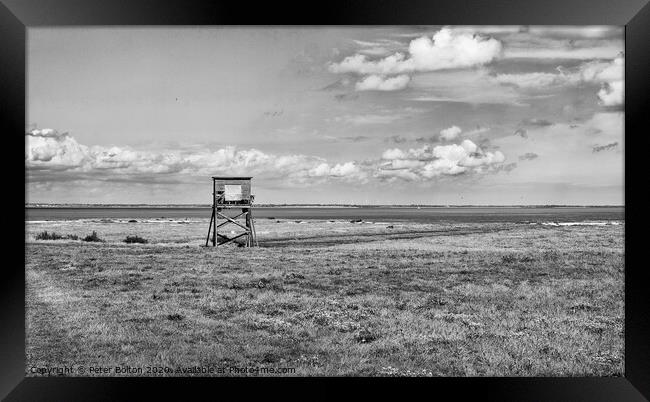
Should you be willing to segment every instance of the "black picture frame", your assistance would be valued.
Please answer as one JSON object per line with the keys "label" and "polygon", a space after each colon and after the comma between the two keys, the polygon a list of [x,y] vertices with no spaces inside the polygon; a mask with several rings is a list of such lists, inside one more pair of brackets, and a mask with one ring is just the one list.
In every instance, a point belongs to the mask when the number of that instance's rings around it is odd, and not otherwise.
{"label": "black picture frame", "polygon": [[[26,75],[26,28],[40,26],[119,25],[480,25],[625,25],[625,138],[629,141],[625,149],[625,256],[625,376],[620,378],[447,378],[417,379],[411,382],[428,396],[437,396],[450,391],[455,399],[474,396],[490,400],[510,400],[633,401],[650,399],[650,293],[646,291],[647,267],[643,260],[644,244],[643,233],[647,221],[642,200],[647,181],[643,162],[647,159],[648,117],[650,110],[650,7],[647,0],[501,0],[493,1],[469,0],[425,1],[370,0],[313,2],[233,2],[197,0],[0,0],[0,112],[5,138],[13,139],[5,154],[5,203],[8,207],[1,219],[8,236],[0,286],[1,309],[0,358],[0,395],[7,400],[91,400],[134,399],[133,391],[168,396],[204,392],[217,397],[222,394],[226,379],[216,378],[139,378],[25,378],[25,310],[24,250],[17,243],[24,240],[24,218],[10,210],[24,208],[26,186],[24,169],[20,175],[20,132],[25,129]],[[261,379],[265,386],[251,387],[242,379],[235,379],[228,387],[248,397],[253,391],[278,397],[293,394],[293,379]],[[367,390],[394,388],[401,393],[405,384],[394,379],[364,379]],[[323,396],[338,389],[314,384],[310,392]],[[335,384],[348,381],[341,379],[324,379]],[[272,391],[265,385],[275,385]]]}

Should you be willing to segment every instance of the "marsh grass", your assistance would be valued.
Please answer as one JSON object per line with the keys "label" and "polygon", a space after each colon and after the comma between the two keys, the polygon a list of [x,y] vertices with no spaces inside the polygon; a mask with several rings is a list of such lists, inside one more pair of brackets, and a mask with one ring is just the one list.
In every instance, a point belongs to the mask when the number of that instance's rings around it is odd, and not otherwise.
{"label": "marsh grass", "polygon": [[93,230],[92,234],[88,235],[82,239],[83,241],[88,242],[103,242],[103,240],[99,238],[95,230],[94,232]]}
{"label": "marsh grass", "polygon": [[242,249],[235,247],[209,248],[133,247],[118,243],[31,243],[26,246],[27,301],[27,366],[75,364],[187,367],[192,366],[252,366],[296,368],[295,375],[458,376],[619,376],[623,374],[623,228],[575,228],[567,235],[566,228],[535,228],[519,226],[498,233],[487,227],[483,232],[322,246],[300,245],[299,240],[287,247]]}
{"label": "marsh grass", "polygon": [[136,235],[129,235],[122,241],[125,243],[137,243],[144,244],[148,243],[148,240]]}
{"label": "marsh grass", "polygon": [[78,240],[78,236],[76,235],[61,235],[54,232],[43,231],[41,232],[36,234],[35,237],[36,240],[60,240],[64,239],[73,240]]}

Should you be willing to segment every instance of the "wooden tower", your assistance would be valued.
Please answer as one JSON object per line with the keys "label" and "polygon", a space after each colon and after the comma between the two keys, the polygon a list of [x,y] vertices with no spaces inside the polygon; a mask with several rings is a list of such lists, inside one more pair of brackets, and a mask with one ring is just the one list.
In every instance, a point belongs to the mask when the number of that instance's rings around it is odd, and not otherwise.
{"label": "wooden tower", "polygon": [[[254,197],[251,193],[251,177],[219,177],[212,177],[213,183],[213,192],[212,213],[207,237],[205,246],[209,246],[211,234],[212,235],[211,244],[215,246],[226,244],[242,237],[246,236],[245,247],[249,247],[258,246],[252,213],[252,205]],[[235,226],[241,232],[227,237],[222,228],[229,224]],[[222,229],[222,233],[218,232]]]}

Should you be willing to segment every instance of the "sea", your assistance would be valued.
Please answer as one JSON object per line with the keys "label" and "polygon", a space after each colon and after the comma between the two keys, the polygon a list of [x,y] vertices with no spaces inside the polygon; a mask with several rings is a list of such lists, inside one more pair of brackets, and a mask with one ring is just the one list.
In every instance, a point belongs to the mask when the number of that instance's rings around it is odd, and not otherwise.
{"label": "sea", "polygon": [[[576,223],[619,223],[624,221],[624,206],[605,206],[519,207],[508,206],[500,207],[489,206],[421,207],[403,207],[381,206],[363,207],[279,206],[261,206],[253,208],[253,216],[258,219],[289,219],[348,220],[431,223],[442,222],[477,223],[487,222],[564,224],[568,225]],[[113,206],[95,206],[73,207],[58,206],[38,207],[26,207],[25,221],[50,221],[92,219],[168,219],[172,220],[210,218],[211,212],[210,207],[160,206],[139,206],[135,207]]]}

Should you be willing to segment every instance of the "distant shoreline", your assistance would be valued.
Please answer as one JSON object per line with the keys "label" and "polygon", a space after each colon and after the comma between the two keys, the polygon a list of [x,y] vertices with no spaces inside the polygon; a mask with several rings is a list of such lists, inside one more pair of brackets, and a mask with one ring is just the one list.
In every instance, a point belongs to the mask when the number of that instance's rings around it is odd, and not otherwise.
{"label": "distant shoreline", "polygon": [[[624,208],[624,205],[434,205],[412,204],[365,205],[347,204],[254,204],[258,208],[523,208]],[[25,209],[40,209],[44,208],[63,209],[86,209],[125,208],[132,209],[136,208],[151,209],[192,209],[211,208],[210,204],[26,204]]]}

